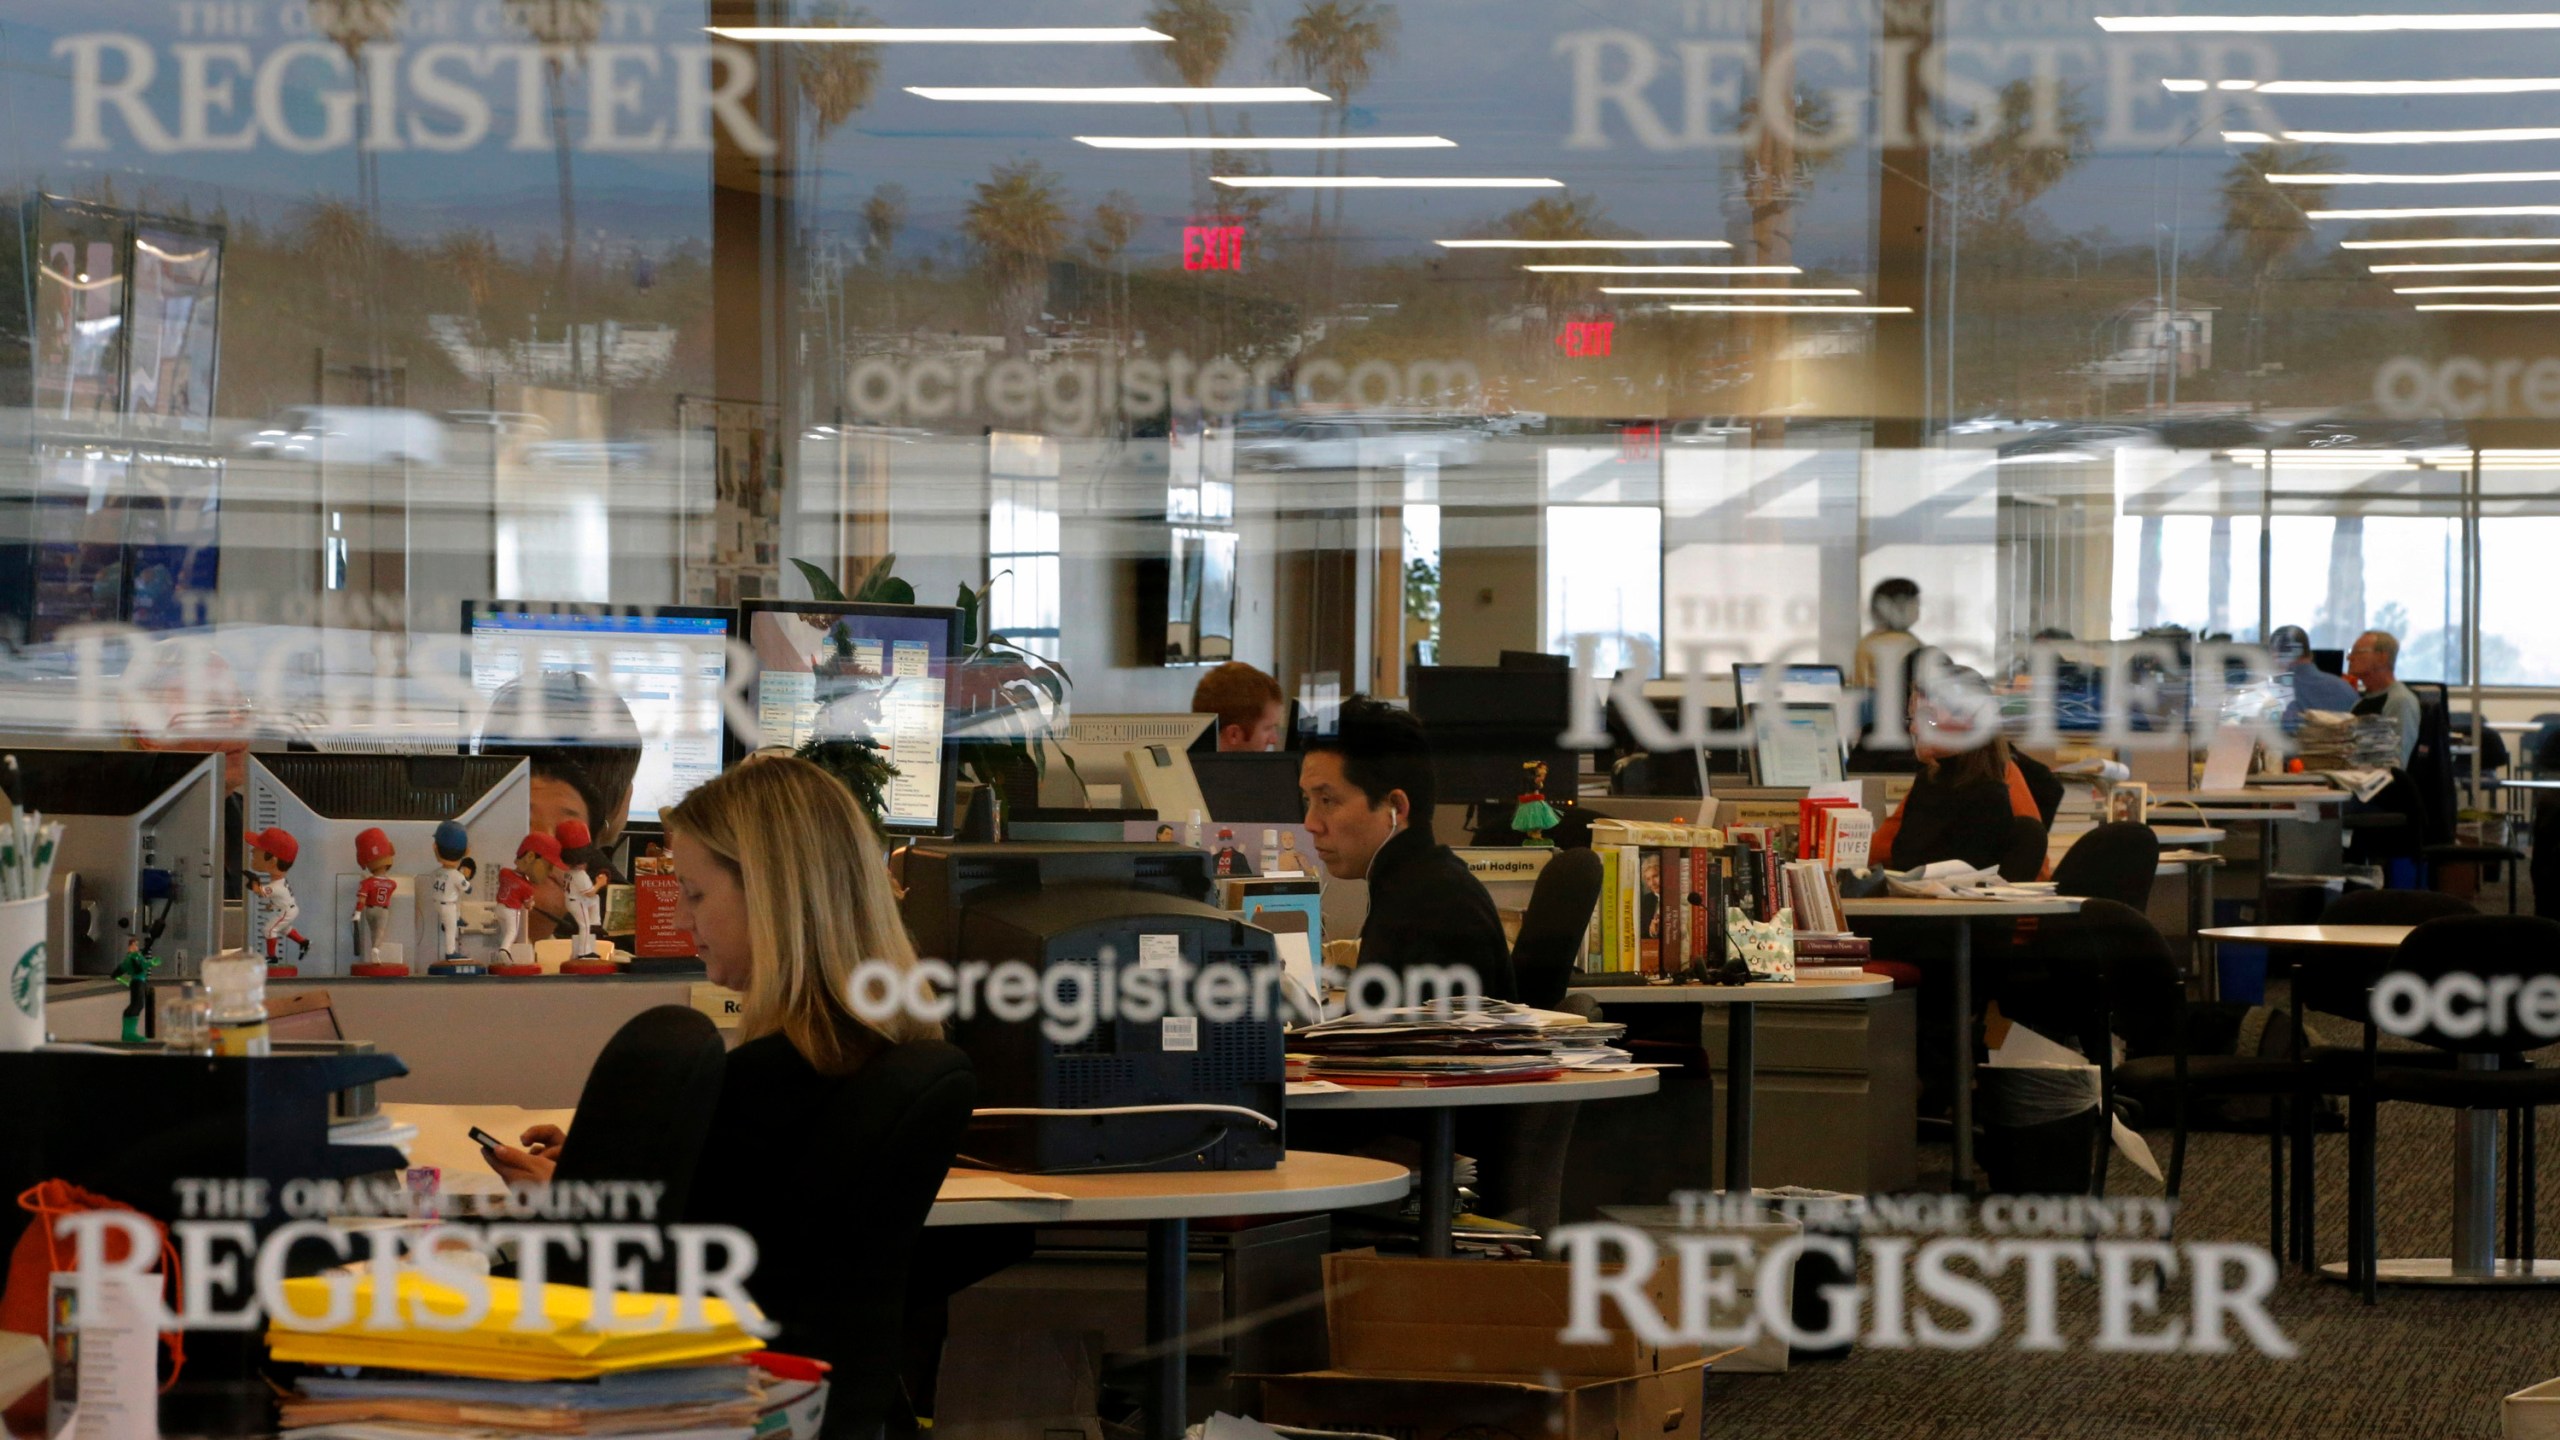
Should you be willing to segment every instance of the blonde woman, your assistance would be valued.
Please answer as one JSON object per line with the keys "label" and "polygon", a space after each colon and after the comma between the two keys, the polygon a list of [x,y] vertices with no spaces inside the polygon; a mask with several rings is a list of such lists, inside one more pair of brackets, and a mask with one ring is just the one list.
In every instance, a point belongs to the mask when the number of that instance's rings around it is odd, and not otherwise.
{"label": "blonde woman", "polygon": [[[785,754],[758,754],[695,790],[663,817],[681,890],[679,920],[691,930],[710,979],[744,996],[737,1043],[725,1062],[717,1109],[681,1219],[738,1225],[757,1241],[759,1258],[748,1289],[783,1332],[773,1347],[833,1364],[827,1436],[864,1435],[910,1423],[899,1370],[908,1266],[918,1233],[967,1125],[975,1084],[966,1056],[940,1039],[938,1025],[907,1015],[866,1023],[846,1002],[855,968],[867,959],[912,967],[915,957],[894,902],[877,838],[848,790],[816,765]],[[573,1142],[554,1126],[525,1131],[525,1149],[494,1147],[490,1161],[511,1179],[546,1180]]]}

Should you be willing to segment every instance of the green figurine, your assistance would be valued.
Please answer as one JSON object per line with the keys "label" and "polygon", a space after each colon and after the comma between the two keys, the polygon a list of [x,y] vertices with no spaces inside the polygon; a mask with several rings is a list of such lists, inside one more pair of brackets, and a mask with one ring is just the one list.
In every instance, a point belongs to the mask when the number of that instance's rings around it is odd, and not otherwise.
{"label": "green figurine", "polygon": [[129,940],[123,957],[112,976],[115,981],[128,987],[129,997],[123,1012],[122,1038],[127,1041],[145,1040],[144,1021],[147,1010],[149,977],[163,962],[144,950],[142,941],[138,937]]}
{"label": "green figurine", "polygon": [[1561,816],[1546,800],[1543,794],[1549,767],[1543,762],[1529,761],[1522,767],[1529,773],[1527,791],[1519,796],[1511,820],[1511,828],[1523,834],[1523,846],[1553,848],[1554,842],[1543,833],[1560,822]]}

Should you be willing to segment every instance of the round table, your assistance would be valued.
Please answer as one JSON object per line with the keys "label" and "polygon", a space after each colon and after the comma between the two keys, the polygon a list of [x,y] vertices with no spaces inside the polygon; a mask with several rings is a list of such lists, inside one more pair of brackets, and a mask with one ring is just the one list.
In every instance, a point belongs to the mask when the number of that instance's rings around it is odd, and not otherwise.
{"label": "round table", "polygon": [[1455,1201],[1455,1109],[1510,1105],[1569,1103],[1655,1093],[1659,1088],[1659,1071],[1640,1069],[1589,1073],[1571,1072],[1553,1079],[1477,1085],[1346,1086],[1324,1090],[1299,1090],[1295,1081],[1284,1103],[1296,1111],[1426,1111],[1421,1159],[1420,1253],[1427,1258],[1448,1258],[1454,1253]]}
{"label": "round table", "polygon": [[2084,903],[2080,897],[2052,896],[2033,900],[1949,899],[1877,896],[1841,901],[1845,919],[1920,919],[1955,922],[1953,969],[1956,989],[1954,999],[1953,1189],[1960,1194],[1973,1193],[1972,1088],[1974,1067],[1971,1026],[1971,921],[1985,919],[2006,919],[2075,914]]}
{"label": "round table", "polygon": [[1278,1166],[1266,1171],[1166,1172],[1077,1175],[1015,1175],[955,1168],[952,1178],[996,1178],[1042,1195],[1015,1199],[936,1201],[926,1220],[927,1227],[1084,1221],[1146,1221],[1146,1340],[1152,1357],[1145,1430],[1148,1440],[1177,1440],[1187,1428],[1186,1293],[1189,1218],[1298,1213],[1378,1203],[1402,1197],[1413,1179],[1406,1167],[1365,1157],[1289,1151]]}
{"label": "round table", "polygon": [[1761,1004],[1801,1004],[1873,999],[1892,993],[1891,977],[1871,975],[1805,977],[1793,982],[1756,982],[1735,986],[1688,984],[1576,987],[1571,993],[1584,995],[1605,1007],[1623,1004],[1686,1004],[1725,1008],[1727,1042],[1726,1135],[1725,1189],[1748,1196],[1752,1189],[1752,1165],[1756,1008]]}
{"label": "round table", "polygon": [[[2416,1285],[2501,1286],[2560,1283],[2560,1261],[2503,1262],[2496,1257],[2496,1205],[2498,1156],[2497,1111],[2456,1110],[2451,1144],[2454,1196],[2451,1257],[2377,1260],[2377,1279],[2383,1283]],[[2311,925],[2222,926],[2203,933],[2216,942],[2273,944],[2368,951],[2396,949],[2414,927],[2393,925]],[[2454,1058],[2459,1069],[2493,1069],[2495,1056],[2463,1054]],[[2321,1266],[2328,1279],[2349,1279],[2344,1262]]]}

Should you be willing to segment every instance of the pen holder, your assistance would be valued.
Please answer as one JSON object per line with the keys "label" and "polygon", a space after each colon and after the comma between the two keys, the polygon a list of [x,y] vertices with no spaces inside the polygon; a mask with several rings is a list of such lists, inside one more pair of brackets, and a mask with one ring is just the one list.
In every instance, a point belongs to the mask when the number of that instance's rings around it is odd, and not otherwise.
{"label": "pen holder", "polygon": [[46,1042],[45,1007],[47,980],[46,936],[49,905],[45,896],[0,904],[0,1052],[34,1050]]}

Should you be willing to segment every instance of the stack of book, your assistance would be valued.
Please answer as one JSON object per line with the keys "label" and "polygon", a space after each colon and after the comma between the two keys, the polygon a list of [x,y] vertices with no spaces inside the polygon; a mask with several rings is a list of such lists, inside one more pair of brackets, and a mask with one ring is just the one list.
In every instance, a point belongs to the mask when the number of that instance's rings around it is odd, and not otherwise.
{"label": "stack of book", "polygon": [[1443,1005],[1409,1007],[1376,1016],[1346,1017],[1295,1030],[1288,1036],[1289,1078],[1321,1080],[1352,1086],[1439,1086],[1522,1082],[1557,1078],[1569,1071],[1598,1071],[1632,1067],[1633,1056],[1614,1044],[1626,1027],[1500,1001],[1484,1001],[1480,1009],[1464,1011]]}
{"label": "stack of book", "polygon": [[[678,1330],[674,1296],[617,1294],[615,1321],[632,1329],[590,1330],[591,1293],[583,1287],[544,1284],[535,1296],[513,1279],[488,1279],[488,1312],[468,1327],[448,1330],[415,1325],[414,1317],[427,1311],[459,1318],[466,1308],[462,1293],[409,1272],[399,1276],[395,1304],[413,1320],[409,1328],[369,1329],[360,1319],[373,1313],[372,1276],[323,1276],[284,1282],[290,1314],[275,1317],[266,1335],[271,1359],[310,1367],[278,1401],[282,1429],[300,1440],[490,1440],[530,1436],[608,1436],[639,1440],[814,1440],[824,1415],[823,1367],[814,1362],[758,1353],[761,1344],[723,1301],[704,1300],[702,1327]],[[326,1315],[332,1283],[355,1291],[349,1320],[331,1328],[298,1318]],[[540,1309],[532,1329],[515,1328],[529,1297]]]}
{"label": "stack of book", "polygon": [[1713,873],[1725,836],[1704,826],[1602,819],[1592,822],[1592,846],[1603,862],[1603,881],[1580,968],[1590,973],[1677,976],[1710,964],[1710,957],[1720,954],[1722,890]]}

